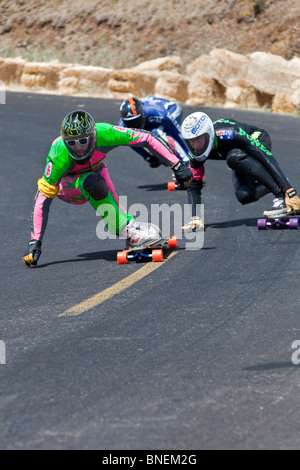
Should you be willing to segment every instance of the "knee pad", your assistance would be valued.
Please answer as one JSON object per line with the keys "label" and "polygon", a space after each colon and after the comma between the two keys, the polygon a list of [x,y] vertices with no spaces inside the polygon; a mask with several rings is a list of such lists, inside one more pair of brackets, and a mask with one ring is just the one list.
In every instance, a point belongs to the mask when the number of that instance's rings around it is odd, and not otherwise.
{"label": "knee pad", "polygon": [[247,153],[240,149],[232,149],[232,150],[228,152],[226,159],[228,165],[231,169],[235,170],[239,170],[241,166],[242,165],[243,165],[248,156]]}
{"label": "knee pad", "polygon": [[84,189],[88,192],[93,199],[97,201],[103,199],[108,196],[109,192],[109,190],[106,183],[104,178],[100,175],[98,173],[94,173],[87,176],[84,181],[83,184]]}
{"label": "knee pad", "polygon": [[244,205],[254,202],[256,200],[255,197],[254,191],[250,189],[247,187],[239,187],[235,192],[236,197],[241,204]]}

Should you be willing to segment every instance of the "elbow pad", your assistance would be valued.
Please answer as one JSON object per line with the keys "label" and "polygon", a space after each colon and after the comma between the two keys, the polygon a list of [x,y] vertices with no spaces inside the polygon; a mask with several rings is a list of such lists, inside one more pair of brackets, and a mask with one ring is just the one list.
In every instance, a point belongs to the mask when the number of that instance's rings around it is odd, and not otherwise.
{"label": "elbow pad", "polygon": [[52,199],[56,197],[59,191],[59,186],[55,186],[48,183],[43,179],[45,178],[40,178],[42,179],[38,180],[38,188],[41,193],[46,197]]}

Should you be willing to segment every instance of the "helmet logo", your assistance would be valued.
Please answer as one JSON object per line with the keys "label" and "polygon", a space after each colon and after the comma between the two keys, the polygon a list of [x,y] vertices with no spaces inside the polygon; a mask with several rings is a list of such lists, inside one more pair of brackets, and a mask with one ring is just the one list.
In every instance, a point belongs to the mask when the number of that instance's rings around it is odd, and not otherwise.
{"label": "helmet logo", "polygon": [[193,129],[197,122],[197,120],[196,116],[191,115],[187,117],[184,122],[184,128],[187,132],[192,130]]}
{"label": "helmet logo", "polygon": [[198,121],[194,128],[190,131],[194,134],[196,134],[199,129],[203,126],[203,124],[207,118],[206,114],[205,116],[204,114]]}
{"label": "helmet logo", "polygon": [[131,114],[132,116],[136,116],[138,115],[134,99],[131,96],[128,100],[131,106],[132,113]]}

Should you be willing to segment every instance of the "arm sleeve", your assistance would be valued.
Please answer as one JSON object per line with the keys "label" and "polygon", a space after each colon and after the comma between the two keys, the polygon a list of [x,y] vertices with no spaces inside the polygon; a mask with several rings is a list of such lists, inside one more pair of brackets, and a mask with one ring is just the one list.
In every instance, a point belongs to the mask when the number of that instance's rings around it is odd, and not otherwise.
{"label": "arm sleeve", "polygon": [[136,152],[142,157],[146,160],[150,157],[151,153],[144,148],[142,147],[135,147],[133,150]]}
{"label": "arm sleeve", "polygon": [[31,220],[31,239],[36,239],[42,241],[47,225],[49,212],[51,203],[53,198],[49,198],[42,194],[42,192],[38,190],[36,194],[32,211]]}
{"label": "arm sleeve", "polygon": [[205,172],[205,168],[202,162],[200,165],[195,167],[195,166],[191,164],[190,166],[194,176],[194,180],[199,181],[204,181]]}
{"label": "arm sleeve", "polygon": [[[148,151],[143,148],[139,147],[140,148],[134,148],[134,149],[136,152],[137,153],[146,160],[148,159],[150,155]],[[117,126],[126,128],[127,127],[124,123],[124,122],[121,117],[118,122]]]}
{"label": "arm sleeve", "polygon": [[121,127],[115,126],[105,123],[96,123],[97,131],[97,140],[96,149],[101,151],[107,154],[110,151],[119,146],[127,145],[134,150],[138,148],[143,148],[149,151],[153,155],[155,156],[168,166],[176,164],[179,160],[162,140],[153,136],[151,132],[137,129],[127,128],[126,129]]}
{"label": "arm sleeve", "polygon": [[202,200],[202,190],[203,184],[202,180],[193,180],[190,184],[187,190],[188,202],[191,206],[192,212],[192,217],[197,216],[199,216],[201,212],[200,207]]}
{"label": "arm sleeve", "polygon": [[146,131],[138,131],[132,130],[134,139],[133,138],[129,144],[133,149],[135,148],[142,147],[149,151],[150,153],[169,166],[176,164],[179,160],[171,151],[167,145],[159,138],[153,136],[150,132]]}

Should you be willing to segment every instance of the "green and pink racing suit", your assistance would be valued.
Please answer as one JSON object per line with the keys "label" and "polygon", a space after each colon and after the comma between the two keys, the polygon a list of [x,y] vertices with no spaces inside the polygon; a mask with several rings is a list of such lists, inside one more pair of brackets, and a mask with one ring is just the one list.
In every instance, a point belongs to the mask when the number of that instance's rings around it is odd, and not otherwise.
{"label": "green and pink racing suit", "polygon": [[[38,190],[34,202],[32,216],[31,239],[42,240],[46,229],[51,202],[56,196],[66,202],[77,205],[89,202],[99,215],[105,218],[105,225],[111,233],[118,235],[123,228],[133,217],[126,213],[120,202],[119,197],[112,182],[106,165],[103,161],[108,152],[119,146],[143,147],[149,150],[151,154],[156,156],[165,164],[171,166],[179,161],[178,159],[163,142],[153,136],[150,132],[120,127],[105,123],[96,123],[96,143],[95,150],[89,162],[83,165],[77,164],[71,157],[61,137],[54,140],[48,153],[44,174],[38,182]],[[115,210],[107,211],[108,206]]]}

